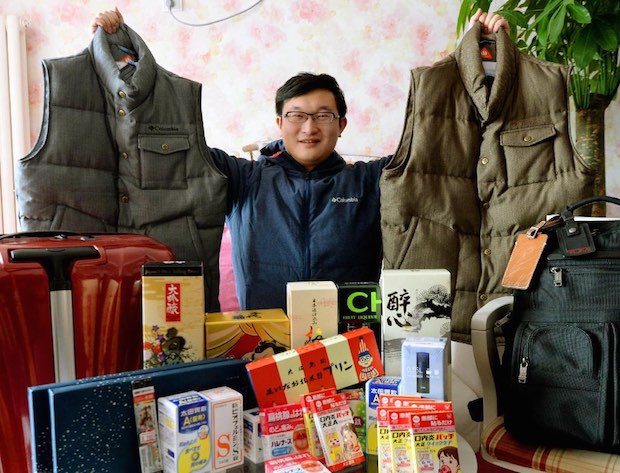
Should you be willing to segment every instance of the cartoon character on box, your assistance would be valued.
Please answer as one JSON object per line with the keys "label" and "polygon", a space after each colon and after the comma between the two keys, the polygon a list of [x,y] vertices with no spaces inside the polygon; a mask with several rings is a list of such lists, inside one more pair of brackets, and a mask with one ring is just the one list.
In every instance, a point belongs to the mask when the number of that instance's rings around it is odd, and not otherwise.
{"label": "cartoon character on box", "polygon": [[338,432],[332,432],[327,434],[326,435],[326,440],[329,447],[329,454],[333,464],[343,461],[343,452],[339,437]]}
{"label": "cartoon character on box", "polygon": [[276,342],[272,340],[267,341],[262,339],[256,346],[253,351],[247,353],[243,355],[242,359],[255,360],[260,359],[280,353],[289,350],[285,347],[280,345]]}
{"label": "cartoon character on box", "polygon": [[459,456],[457,447],[450,446],[442,448],[438,452],[438,457],[440,465],[439,473],[460,473],[461,471],[459,460]]}
{"label": "cartoon character on box", "polygon": [[351,459],[356,458],[361,455],[361,446],[358,438],[356,434],[354,424],[350,423],[346,423],[341,428],[341,433],[343,441],[344,447],[344,454],[347,460]]}
{"label": "cartoon character on box", "polygon": [[293,439],[293,444],[296,450],[300,452],[307,451],[309,446],[307,434],[306,430],[304,425],[300,425],[295,428],[292,435]]}

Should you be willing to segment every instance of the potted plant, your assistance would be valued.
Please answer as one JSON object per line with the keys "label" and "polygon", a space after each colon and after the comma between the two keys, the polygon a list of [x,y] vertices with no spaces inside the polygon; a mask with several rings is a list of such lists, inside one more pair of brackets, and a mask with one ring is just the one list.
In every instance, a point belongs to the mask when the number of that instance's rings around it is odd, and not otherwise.
{"label": "potted plant", "polygon": [[[620,41],[620,0],[506,0],[496,10],[511,25],[511,35],[520,50],[541,59],[571,66],[570,90],[575,110],[575,147],[595,172],[595,195],[605,195],[605,164],[604,119],[605,111],[616,95],[620,82],[619,45]],[[478,8],[488,12],[493,0],[462,0],[457,22],[457,34],[462,33],[466,29],[469,19]],[[605,206],[593,207],[593,215],[605,216]]]}

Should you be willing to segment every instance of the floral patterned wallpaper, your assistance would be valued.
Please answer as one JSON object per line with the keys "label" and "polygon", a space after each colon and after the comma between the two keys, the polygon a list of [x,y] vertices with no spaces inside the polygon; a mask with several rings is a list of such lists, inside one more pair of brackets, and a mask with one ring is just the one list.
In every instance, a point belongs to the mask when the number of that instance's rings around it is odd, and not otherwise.
{"label": "floral patterned wallpaper", "polygon": [[[45,0],[4,0],[0,5],[0,15],[18,14],[28,23],[27,34],[31,135],[34,144],[40,128],[43,86],[40,59],[70,55],[82,50],[90,41],[89,21],[97,12],[118,6],[128,24],[144,38],[160,65],[173,72],[203,84],[203,108],[207,143],[240,156],[249,156],[241,150],[245,144],[277,137],[273,99],[277,88],[289,77],[301,71],[326,72],[335,76],[344,90],[349,107],[349,124],[339,142],[338,149],[344,155],[384,155],[393,153],[401,136],[411,68],[431,64],[453,51],[457,43],[455,26],[460,0],[264,0],[254,8],[231,19],[203,27],[186,26],[173,18],[164,8],[164,0]],[[182,0],[183,10],[175,13],[178,18],[188,23],[204,23],[223,18],[250,7],[257,0]],[[606,143],[608,194],[620,195],[620,106],[617,98],[606,113]]]}

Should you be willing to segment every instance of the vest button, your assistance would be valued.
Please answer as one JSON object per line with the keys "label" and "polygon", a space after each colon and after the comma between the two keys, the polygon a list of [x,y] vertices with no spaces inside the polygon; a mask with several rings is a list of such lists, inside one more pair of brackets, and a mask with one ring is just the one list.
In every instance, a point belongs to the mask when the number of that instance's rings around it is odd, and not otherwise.
{"label": "vest button", "polygon": [[532,141],[533,138],[529,135],[527,135],[523,137],[523,141],[525,142],[529,142]]}
{"label": "vest button", "polygon": [[118,112],[118,115],[122,117],[126,115],[126,112],[122,109],[121,108]]}
{"label": "vest button", "polygon": [[129,201],[129,197],[126,195],[122,195],[120,199],[122,203],[128,203]]}
{"label": "vest button", "polygon": [[488,299],[488,295],[486,294],[481,294],[479,297],[480,300],[482,301],[486,301]]}
{"label": "vest button", "polygon": [[118,94],[121,98],[125,98],[126,97],[126,93],[124,91],[120,90],[118,93]]}
{"label": "vest button", "polygon": [[481,157],[481,163],[484,165],[488,164],[489,160],[487,157],[483,157],[482,159]]}
{"label": "vest button", "polygon": [[490,248],[486,248],[485,250],[484,248],[483,254],[487,256],[491,255],[491,250]]}
{"label": "vest button", "polygon": [[490,205],[488,202],[484,202],[482,205],[483,208],[485,209],[489,209]]}
{"label": "vest button", "polygon": [[121,153],[121,158],[124,159],[128,159],[128,154],[126,152],[122,152],[124,153]]}
{"label": "vest button", "polygon": [[169,145],[167,143],[163,143],[161,146],[161,148],[162,150],[167,151],[169,149]]}

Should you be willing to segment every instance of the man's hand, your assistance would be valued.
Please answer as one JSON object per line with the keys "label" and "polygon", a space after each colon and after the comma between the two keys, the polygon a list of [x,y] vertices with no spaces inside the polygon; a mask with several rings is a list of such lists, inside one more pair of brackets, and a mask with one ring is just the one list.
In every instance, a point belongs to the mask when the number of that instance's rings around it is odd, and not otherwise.
{"label": "man's hand", "polygon": [[479,8],[471,18],[469,24],[469,29],[477,22],[481,22],[481,30],[483,34],[488,34],[497,33],[502,27],[508,34],[510,31],[510,27],[507,21],[500,15],[496,13],[491,14],[484,12]]}
{"label": "man's hand", "polygon": [[104,11],[98,14],[92,20],[90,26],[92,35],[94,34],[99,26],[103,28],[106,33],[110,34],[115,33],[118,29],[123,23],[123,18],[120,12],[116,6],[114,10],[110,10]]}

